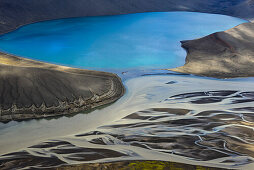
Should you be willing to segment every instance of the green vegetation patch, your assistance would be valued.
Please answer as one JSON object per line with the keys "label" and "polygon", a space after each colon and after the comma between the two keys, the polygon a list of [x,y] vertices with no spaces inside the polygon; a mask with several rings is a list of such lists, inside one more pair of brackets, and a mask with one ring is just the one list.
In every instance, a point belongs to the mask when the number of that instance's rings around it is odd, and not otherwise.
{"label": "green vegetation patch", "polygon": [[74,165],[72,165],[62,166],[55,169],[60,170],[222,170],[221,168],[217,168],[207,167],[196,165],[192,165],[180,163],[173,162],[155,161],[123,161],[121,162],[101,163],[97,163]]}
{"label": "green vegetation patch", "polygon": [[173,162],[154,161],[153,161],[135,161],[137,162],[132,162],[128,164],[128,167],[132,170],[140,170],[138,169],[147,170],[216,170],[219,168],[211,168],[195,165],[191,165],[179,163]]}

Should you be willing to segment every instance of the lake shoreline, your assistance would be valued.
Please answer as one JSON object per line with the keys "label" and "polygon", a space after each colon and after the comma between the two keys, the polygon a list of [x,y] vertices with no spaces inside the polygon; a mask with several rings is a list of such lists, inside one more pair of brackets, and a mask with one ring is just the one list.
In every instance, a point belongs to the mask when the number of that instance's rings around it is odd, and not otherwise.
{"label": "lake shoreline", "polygon": [[[217,67],[212,67],[211,66],[211,70],[206,69],[202,71],[197,72],[196,67],[198,63],[198,67],[205,67],[210,66],[209,61],[225,56],[225,54],[229,56],[229,60],[227,62],[231,63],[236,61],[234,58],[235,54],[241,53],[242,49],[238,50],[240,51],[235,50],[242,44],[234,44],[234,40],[232,38],[224,37],[224,33],[219,33],[219,39],[216,35],[214,41],[214,35],[211,35],[200,40],[195,40],[187,42],[183,42],[183,46],[193,51],[188,53],[187,58],[188,61],[184,67],[176,69],[173,69],[173,71],[211,77],[222,78],[248,77],[254,76],[252,72],[250,74],[250,68],[253,68],[252,58],[247,57],[244,63],[248,65],[242,65],[246,68],[243,68],[244,71],[239,72],[238,69],[241,67],[233,65],[229,65],[228,67],[234,69],[234,74],[225,74],[221,69],[216,66],[218,64],[216,63],[212,65]],[[95,103],[95,107],[114,102],[124,94],[125,91],[120,79],[118,76],[108,73],[101,73],[85,70],[71,68],[67,69],[68,74],[65,74],[66,69],[61,66],[53,66],[49,64],[46,69],[47,70],[53,70],[51,75],[56,73],[60,75],[57,78],[68,75],[67,77],[71,77],[74,75],[76,75],[74,79],[70,79],[76,81],[83,77],[82,76],[87,74],[92,75],[98,73],[100,78],[106,76],[111,83],[107,88],[103,87],[105,81],[103,78],[98,80],[102,86],[100,89],[96,89],[101,95],[106,94],[107,99],[98,97],[96,94],[92,99]],[[20,70],[23,70],[24,65],[13,65],[9,60],[10,54],[0,53],[1,58],[0,63],[0,69],[5,70],[9,73],[13,68],[17,68],[17,72],[20,72]],[[93,103],[91,101],[89,106],[83,100],[80,104],[80,98],[78,98],[78,104],[76,100],[72,100],[74,98],[68,94],[68,98],[71,100],[71,105],[66,105],[59,109],[62,110],[70,110],[71,112],[78,111],[78,107],[83,104],[87,109],[87,107],[92,108]],[[29,65],[27,67],[28,69],[24,72],[27,74],[20,74],[17,79],[22,79],[25,75],[29,74],[35,70],[46,70],[42,67],[46,66],[40,62],[35,61],[31,60],[31,62],[24,62]],[[4,112],[7,116],[0,120],[5,121],[9,121],[15,119],[20,119],[21,121],[23,115],[19,115],[16,117],[11,116],[15,111],[20,112],[14,104],[7,109],[2,110],[0,112],[2,117]],[[206,53],[203,53],[203,56],[212,56],[214,57],[210,60],[205,61],[200,58],[197,58],[196,54],[205,49],[209,49],[210,52]],[[13,81],[10,76],[3,75],[0,78],[4,78],[2,82],[9,82],[2,86],[7,87],[13,83],[8,83]],[[21,110],[21,112],[25,111],[29,111],[33,112],[37,109],[33,106],[31,109],[31,103],[28,102],[23,104],[30,107],[26,110]],[[51,109],[49,106],[49,116],[52,116],[52,110],[54,111],[56,108],[56,104],[53,102],[48,105],[51,105]],[[41,112],[45,108],[44,105],[41,109],[39,104],[37,105],[40,110],[38,111],[41,115],[38,117],[45,117],[46,115]],[[209,46],[201,49],[195,49],[196,45],[199,46],[204,43]],[[251,41],[247,43],[247,46],[253,47],[253,37],[248,37]],[[245,55],[253,54],[253,51],[248,51],[247,54],[245,53],[242,55],[236,55],[236,59]],[[30,87],[32,86],[28,86],[24,89],[30,93]],[[8,31],[13,31],[19,28],[20,24],[19,26],[13,28]],[[27,117],[32,118],[36,117],[33,113]],[[250,27],[253,27],[254,23],[249,23]],[[78,165],[73,167],[76,168],[84,165]],[[65,85],[72,87],[71,83]],[[51,79],[47,81],[50,83],[53,80]],[[86,110],[84,107],[79,110]],[[208,61],[208,65],[203,63]],[[213,69],[213,73],[208,73]],[[220,48],[216,49],[214,48],[219,46]],[[6,65],[10,65],[11,66],[7,68]],[[1,23],[6,22],[0,20]],[[59,71],[58,67],[62,67]],[[43,103],[42,99],[39,103]],[[63,86],[56,86],[59,88]],[[75,94],[75,87],[73,92]],[[240,33],[246,33],[244,31]],[[227,43],[221,43],[225,41]],[[222,61],[223,64],[226,61]],[[37,78],[39,76],[35,74]],[[57,90],[56,88],[52,91]],[[103,91],[106,89],[107,92]],[[6,112],[3,110],[7,110],[7,112]],[[253,19],[253,16],[250,17]],[[216,54],[216,57],[213,56]],[[114,90],[111,89],[114,88]],[[10,89],[12,91],[14,90]]]}
{"label": "lake shoreline", "polygon": [[[40,15],[35,12],[33,13],[39,16],[28,19],[17,25],[12,28],[12,24],[6,25],[7,21],[0,21],[0,27],[5,28],[0,30],[6,30],[1,32],[0,35],[6,33],[13,31],[25,25],[45,21],[58,19],[82,17],[87,16],[99,16],[116,15],[136,13],[149,12],[177,11],[196,12],[218,14],[241,18],[251,22],[247,24],[252,28],[248,30],[241,29],[239,33],[234,32],[238,29],[234,28],[228,30],[235,33],[229,35],[232,37],[225,37],[224,35],[228,34],[228,31],[215,33],[199,39],[195,40],[182,41],[182,47],[187,50],[186,62],[183,67],[171,68],[169,70],[182,73],[193,74],[201,76],[220,78],[253,77],[254,73],[250,70],[254,65],[254,59],[251,57],[254,53],[251,49],[253,45],[254,38],[252,35],[248,35],[248,42],[246,43],[242,41],[236,44],[235,43],[238,39],[235,38],[235,34],[244,34],[251,31],[254,35],[254,23],[252,23],[254,17],[254,13],[252,12],[250,7],[253,2],[244,2],[233,4],[221,4],[221,7],[211,7],[209,3],[203,2],[194,2],[191,4],[180,1],[173,5],[165,3],[160,9],[153,9],[149,4],[143,8],[139,8],[143,5],[137,3],[137,8],[133,12],[127,1],[126,5],[129,9],[126,11],[115,10],[115,7],[109,8],[102,12],[90,12],[82,14],[82,12],[78,14],[72,14],[65,16],[61,13],[61,9],[55,8],[60,11],[54,16],[49,15],[45,18],[41,18]],[[24,16],[32,14],[23,11],[26,7],[20,9]],[[36,8],[39,3],[30,4]],[[237,27],[244,28],[246,24],[242,24]],[[95,4],[90,4],[92,8],[96,8]],[[243,48],[244,44],[247,48],[248,52]],[[226,56],[225,60],[219,59]],[[76,7],[68,7],[72,10]],[[234,64],[240,61],[240,64],[236,65]],[[126,3],[118,1],[119,4]],[[241,8],[242,13],[237,10]],[[2,8],[5,6],[4,1]],[[159,7],[162,3],[158,3]],[[67,3],[63,3],[65,6]],[[45,5],[44,3],[39,5]],[[228,10],[224,10],[225,7]],[[196,48],[200,46],[202,48]],[[197,3],[197,8],[195,5]]]}
{"label": "lake shoreline", "polygon": [[[35,118],[44,118],[65,115],[90,110],[96,107],[111,103],[123,96],[125,90],[120,78],[116,74],[72,68],[58,65],[44,63],[34,60],[28,59],[5,53],[0,52],[0,68],[4,70],[0,76],[4,83],[0,84],[3,90],[6,86],[5,93],[6,99],[1,100],[1,111],[0,121],[3,122],[14,120],[20,121]],[[92,75],[95,78],[90,79],[88,75]],[[96,77],[101,77],[99,83]],[[85,85],[79,83],[83,80]],[[74,82],[78,80],[78,85]],[[98,89],[93,90],[93,86]],[[78,94],[81,92],[84,96]],[[106,76],[106,80],[102,78]]]}
{"label": "lake shoreline", "polygon": [[[170,70],[183,73],[194,74],[204,76],[208,76],[212,77],[221,78],[245,77],[253,76],[254,74],[249,74],[249,70],[253,65],[252,58],[248,58],[244,61],[247,65],[248,63],[247,70],[245,65],[243,71],[238,71],[239,66],[235,67],[231,64],[229,67],[233,66],[232,70],[238,70],[233,74],[230,73],[226,75],[221,69],[216,67],[212,67],[208,69],[206,65],[203,65],[204,61],[208,61],[203,59],[202,60],[198,59],[199,67],[206,67],[205,72],[202,70],[196,71],[197,64],[196,60],[195,49],[192,56],[190,52],[189,52],[191,48],[188,48],[188,54],[186,60],[186,64],[182,67]],[[60,105],[55,103],[53,104],[51,103],[52,108],[48,110],[49,115],[45,115],[42,110],[46,111],[48,107],[42,106],[41,103],[36,105],[31,108],[32,104],[28,104],[29,107],[25,106],[30,109],[24,109],[26,107],[21,106],[17,107],[14,100],[12,99],[9,102],[13,104],[9,105],[8,106],[5,104],[2,105],[1,114],[1,121],[5,122],[12,120],[20,120],[24,118],[24,115],[20,114],[22,111],[27,111],[32,113],[27,115],[25,119],[29,118],[42,117],[52,116],[52,111],[55,112],[55,109]],[[69,112],[74,112],[84,110],[105,104],[111,103],[112,102],[119,98],[123,95],[124,88],[121,84],[121,94],[117,97],[108,101],[104,101],[100,100],[101,104],[83,104],[86,102],[82,98],[78,98],[74,101],[72,101],[72,108],[69,104],[62,103],[62,105],[66,105],[62,108],[58,108],[63,115],[63,110],[72,110]],[[58,17],[48,18],[43,18],[38,17],[37,19],[32,19],[31,21],[19,24],[13,27],[11,25],[13,24],[5,25],[9,20],[0,21],[1,26],[4,29],[1,29],[1,33],[9,32],[19,28],[22,25],[30,24],[35,22],[55,19],[64,18],[83,16],[91,16],[91,14],[81,15],[71,16],[73,15],[67,16],[61,16],[60,12]],[[240,16],[236,14],[232,14],[229,12],[220,12],[219,10],[215,12],[210,7],[204,10],[194,10],[190,9],[186,10],[180,9],[176,6],[172,8],[171,6],[166,10],[147,10],[152,12],[159,11],[196,11],[210,13],[225,14],[231,16],[237,16],[241,18],[245,18],[251,20],[254,16],[251,12],[245,16]],[[106,13],[97,15],[112,15],[130,13],[145,12],[141,10],[141,11],[135,10],[137,11],[121,12],[116,13],[108,12],[110,13],[104,12]],[[214,42],[207,41],[211,44],[210,47],[210,51],[214,51],[214,47],[218,44],[221,45],[221,41],[213,41]],[[8,54],[1,53],[2,61],[8,60]],[[213,56],[212,60],[217,60],[215,59],[220,57],[226,54],[222,51],[220,55]],[[33,114],[33,111],[40,112],[40,114],[36,115]],[[233,61],[231,56],[229,56],[229,62]],[[24,16],[32,14],[24,12]],[[226,43],[226,48],[230,49],[230,45],[228,47],[228,43]],[[1,65],[1,69],[5,69],[5,65]],[[2,1],[3,5],[2,8],[4,8],[6,4]],[[187,49],[185,42],[182,46]],[[248,6],[244,5],[243,8],[248,9]],[[222,44],[222,48],[225,48],[225,43]],[[217,70],[214,72],[210,74],[211,70]],[[248,37],[252,40],[254,40],[254,37]],[[233,50],[233,56],[235,56],[235,52]],[[253,23],[249,23],[249,25],[254,25]],[[193,41],[197,42],[194,40],[189,43],[190,45]],[[20,8],[19,10],[24,10],[25,9]],[[118,82],[120,78],[116,78]],[[17,114],[13,116],[13,113],[17,113]],[[5,19],[9,17],[8,14]],[[10,6],[7,7],[11,10]],[[7,2],[11,4],[13,2]],[[249,44],[250,47],[253,44]],[[204,55],[210,55],[208,53]],[[55,100],[54,102],[60,102]],[[81,106],[82,104],[82,108],[78,108]],[[54,112],[53,115],[57,115]],[[36,6],[37,4],[32,4]],[[232,10],[234,9],[232,5]],[[227,40],[222,40],[223,42]],[[23,107],[23,110],[19,109],[22,108]],[[238,5],[245,4],[243,3]],[[206,42],[206,38],[204,41]],[[200,45],[198,42],[198,46]],[[254,51],[253,53],[250,54],[254,54]],[[217,63],[213,64],[216,65]],[[5,10],[2,11],[5,12]],[[38,65],[35,66],[38,67]],[[72,99],[74,98],[70,97]],[[183,2],[178,2],[181,3]],[[32,70],[28,71],[29,72]],[[85,72],[87,71],[82,71]],[[16,103],[19,104],[21,103]]]}

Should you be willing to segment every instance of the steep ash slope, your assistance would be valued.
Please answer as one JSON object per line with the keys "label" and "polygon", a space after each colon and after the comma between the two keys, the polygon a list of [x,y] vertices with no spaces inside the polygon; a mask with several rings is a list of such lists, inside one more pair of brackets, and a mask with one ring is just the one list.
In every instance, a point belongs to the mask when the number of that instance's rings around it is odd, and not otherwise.
{"label": "steep ash slope", "polygon": [[32,118],[38,118],[54,116],[68,114],[89,109],[113,102],[122,96],[125,91],[120,79],[116,75],[109,73],[85,70],[66,67],[34,61],[0,53],[0,122],[4,122],[12,120],[20,120]]}

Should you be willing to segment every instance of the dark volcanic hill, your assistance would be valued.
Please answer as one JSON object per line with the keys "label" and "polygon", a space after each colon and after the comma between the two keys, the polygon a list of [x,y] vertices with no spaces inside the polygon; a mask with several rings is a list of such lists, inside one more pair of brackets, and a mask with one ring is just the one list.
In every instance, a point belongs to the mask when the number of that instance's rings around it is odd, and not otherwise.
{"label": "dark volcanic hill", "polygon": [[0,52],[0,122],[7,122],[13,120],[20,120],[34,118],[42,118],[68,114],[88,110],[103,105],[111,103],[115,101],[122,96],[124,92],[124,88],[119,77],[114,74],[96,71],[92,71],[61,66],[39,62],[10,55],[5,54]]}
{"label": "dark volcanic hill", "polygon": [[64,18],[86,16],[111,15],[142,12],[163,11],[192,11],[223,14],[233,16],[250,20],[254,18],[254,11],[253,9],[254,1],[252,0],[187,0],[120,0],[0,0],[0,34],[13,30],[22,25],[40,21]]}

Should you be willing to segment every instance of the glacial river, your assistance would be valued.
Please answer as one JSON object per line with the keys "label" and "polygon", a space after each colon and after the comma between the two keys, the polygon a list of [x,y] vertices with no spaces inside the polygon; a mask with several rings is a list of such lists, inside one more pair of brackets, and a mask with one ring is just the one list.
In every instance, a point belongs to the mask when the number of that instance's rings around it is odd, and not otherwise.
{"label": "glacial river", "polygon": [[48,62],[71,66],[116,72],[123,79],[127,92],[121,99],[111,105],[86,113],[77,114],[66,117],[33,120],[18,122],[0,123],[0,165],[11,165],[12,159],[17,161],[12,168],[49,168],[65,164],[75,164],[93,162],[106,162],[120,160],[157,160],[172,161],[225,168],[240,169],[253,169],[254,165],[253,137],[254,127],[254,82],[253,78],[245,78],[222,80],[210,78],[202,78],[197,76],[177,74],[171,72],[152,69],[177,67],[184,64],[185,52],[180,46],[179,40],[194,39],[214,32],[228,29],[246,21],[228,16],[185,12],[170,12],[166,13],[151,13],[67,19],[43,22],[25,26],[13,32],[0,36],[0,50],[17,55]]}

